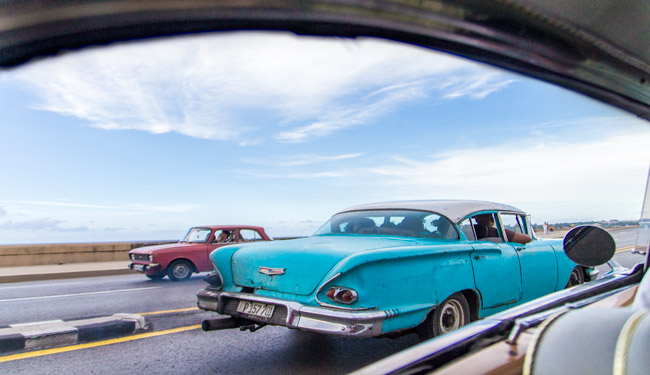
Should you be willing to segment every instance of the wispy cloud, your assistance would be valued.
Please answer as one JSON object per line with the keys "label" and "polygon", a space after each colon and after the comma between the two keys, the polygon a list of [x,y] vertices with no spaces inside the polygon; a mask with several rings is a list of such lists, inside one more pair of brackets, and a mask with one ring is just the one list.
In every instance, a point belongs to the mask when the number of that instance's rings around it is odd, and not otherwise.
{"label": "wispy cloud", "polygon": [[2,205],[1,207],[0,205],[0,216],[6,216],[7,214],[7,213]]}
{"label": "wispy cloud", "polygon": [[[650,154],[647,145],[650,140],[650,132],[643,131],[633,134],[614,135],[610,137],[568,143],[560,140],[547,140],[542,138],[521,143],[512,143],[452,151],[416,159],[406,156],[394,156],[392,164],[370,169],[371,173],[381,178],[379,184],[384,187],[391,186],[395,193],[404,197],[458,198],[482,199],[505,202],[537,202],[548,207],[561,202],[582,208],[582,212],[590,211],[586,207],[594,206],[602,209],[606,202],[616,202],[640,206]],[[571,213],[564,209],[559,215],[569,217]],[[615,209],[606,208],[616,218]],[[549,216],[554,213],[544,212]],[[593,202],[602,203],[596,206]]]}
{"label": "wispy cloud", "polygon": [[276,172],[254,171],[241,171],[237,173],[240,177],[252,179],[287,179],[304,180],[330,178],[340,178],[354,176],[359,172],[355,169],[340,169],[338,170],[319,171],[307,172]]}
{"label": "wispy cloud", "polygon": [[452,77],[443,85],[442,89],[444,98],[449,99],[455,99],[467,96],[473,99],[483,99],[493,93],[506,88],[516,80],[510,79],[503,79],[502,74],[496,71],[489,70],[480,72],[472,72],[466,75],[460,75]]}
{"label": "wispy cloud", "polygon": [[173,132],[191,137],[223,141],[234,140],[243,146],[260,145],[267,136],[257,135],[252,141],[247,138],[252,131],[264,127],[279,142],[299,142],[365,123],[370,119],[392,110],[394,104],[428,96],[433,91],[442,98],[470,97],[480,99],[510,84],[512,80],[501,73],[485,67],[478,68],[458,59],[420,48],[373,39],[346,40],[325,38],[297,37],[287,34],[234,33],[215,36],[197,36],[159,42],[124,44],[116,48],[90,50],[32,64],[15,71],[15,76],[28,83],[40,97],[37,108],[84,120],[91,126],[109,130],[133,129],[157,134]]}
{"label": "wispy cloud", "polygon": [[239,141],[239,146],[258,146],[264,144],[265,142],[264,138],[256,138],[252,139],[246,139]]}
{"label": "wispy cloud", "polygon": [[42,219],[35,219],[19,222],[12,221],[10,220],[0,224],[0,230],[30,231],[43,231],[66,232],[86,232],[90,230],[86,226],[74,227],[65,227],[61,225],[66,221],[47,218]]}
{"label": "wispy cloud", "polygon": [[261,164],[272,167],[293,167],[310,165],[315,164],[327,163],[358,158],[364,154],[362,153],[350,153],[352,154],[330,155],[314,155],[310,154],[296,155],[285,155],[280,158],[272,159],[244,159],[243,162],[253,164]]}
{"label": "wispy cloud", "polygon": [[121,204],[116,205],[106,204],[86,203],[63,201],[3,201],[3,203],[18,206],[51,207],[55,207],[86,210],[90,209],[94,210],[115,211],[122,211],[134,214],[145,212],[161,212],[176,213],[192,211],[200,206],[189,204],[152,205],[139,203]]}
{"label": "wispy cloud", "polygon": [[274,136],[275,140],[290,142],[302,142],[310,138],[326,136],[336,131],[357,125],[366,124],[368,120],[382,116],[384,114],[393,110],[397,104],[405,102],[417,97],[421,97],[425,95],[421,87],[414,84],[408,84],[404,85],[398,85],[371,93],[367,96],[373,100],[363,104],[356,108],[340,108],[329,112],[323,116],[323,119],[312,123],[308,125],[296,128],[290,131],[284,131],[279,133]]}

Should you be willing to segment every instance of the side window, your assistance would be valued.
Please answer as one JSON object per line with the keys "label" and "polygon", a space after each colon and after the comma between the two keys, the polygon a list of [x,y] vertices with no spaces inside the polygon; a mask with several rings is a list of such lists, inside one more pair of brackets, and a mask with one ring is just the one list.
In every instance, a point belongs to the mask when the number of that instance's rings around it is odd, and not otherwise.
{"label": "side window", "polygon": [[461,229],[467,240],[471,241],[475,241],[476,239],[473,228],[473,224],[471,219],[469,218],[464,220],[463,220],[460,225]]}
{"label": "side window", "polygon": [[262,239],[261,235],[255,230],[249,229],[241,229],[240,231],[240,235],[243,241],[248,242],[257,241],[261,241]]}
{"label": "side window", "polygon": [[213,243],[224,242],[225,242],[224,239],[223,231],[221,230],[216,230],[214,234],[214,236]]}
{"label": "side window", "polygon": [[526,224],[525,217],[521,215],[511,214],[502,214],[500,215],[503,227],[506,231],[506,236],[509,230],[510,231],[523,234],[528,234],[528,232]]}
{"label": "side window", "polygon": [[480,240],[493,242],[500,243],[504,241],[497,226],[497,221],[494,213],[486,213],[484,214],[479,214],[472,217],[470,221],[476,240]]}
{"label": "side window", "polygon": [[521,224],[521,221],[518,215],[510,214],[501,214],[501,217],[504,228],[507,229],[511,230],[517,233],[523,233],[523,228]]}
{"label": "side window", "polygon": [[215,233],[214,243],[221,243],[234,242],[236,241],[236,237],[235,232],[234,230],[216,230]]}

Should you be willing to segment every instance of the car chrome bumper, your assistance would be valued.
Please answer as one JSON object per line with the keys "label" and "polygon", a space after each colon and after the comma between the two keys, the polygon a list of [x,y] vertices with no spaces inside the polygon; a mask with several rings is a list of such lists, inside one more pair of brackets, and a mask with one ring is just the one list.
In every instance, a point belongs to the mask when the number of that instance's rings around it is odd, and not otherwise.
{"label": "car chrome bumper", "polygon": [[132,269],[138,272],[150,274],[148,273],[158,273],[160,270],[160,265],[155,263],[147,264],[130,263],[128,266],[129,269]]}
{"label": "car chrome bumper", "polygon": [[587,269],[587,280],[585,281],[593,281],[597,279],[599,274],[600,274],[600,270],[597,269],[597,268],[591,267],[593,268]]}
{"label": "car chrome bumper", "polygon": [[[297,302],[277,299],[241,293],[226,292],[207,289],[197,292],[199,309],[215,311],[221,314],[240,317],[263,324],[269,324],[285,326],[289,328],[329,334],[353,337],[374,337],[382,334],[383,321],[387,318],[388,314],[380,310],[348,311],[319,307],[307,306]],[[242,300],[274,305],[275,309],[271,318],[264,318],[237,312],[237,304]]]}

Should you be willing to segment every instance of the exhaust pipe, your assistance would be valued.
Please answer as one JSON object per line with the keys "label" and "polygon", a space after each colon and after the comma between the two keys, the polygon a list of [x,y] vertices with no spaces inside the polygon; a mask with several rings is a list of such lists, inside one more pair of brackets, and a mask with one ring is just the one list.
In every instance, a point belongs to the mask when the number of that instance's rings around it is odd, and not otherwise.
{"label": "exhaust pipe", "polygon": [[233,318],[223,318],[219,319],[209,319],[203,320],[201,326],[203,331],[208,331],[228,329],[237,328],[243,325],[243,323],[241,320]]}

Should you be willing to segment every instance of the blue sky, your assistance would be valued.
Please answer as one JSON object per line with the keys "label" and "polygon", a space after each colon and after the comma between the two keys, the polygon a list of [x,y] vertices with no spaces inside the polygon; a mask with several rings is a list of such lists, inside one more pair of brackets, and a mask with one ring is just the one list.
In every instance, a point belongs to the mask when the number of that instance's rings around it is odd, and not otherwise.
{"label": "blue sky", "polygon": [[177,239],[191,226],[210,224],[255,224],[265,226],[272,236],[309,235],[338,210],[361,203],[409,199],[478,199],[508,203],[531,213],[535,222],[639,218],[648,171],[650,129],[644,121],[568,91],[521,76],[416,47],[373,39],[300,38],[285,34],[233,33],[179,38],[84,50],[0,73],[0,244]]}

